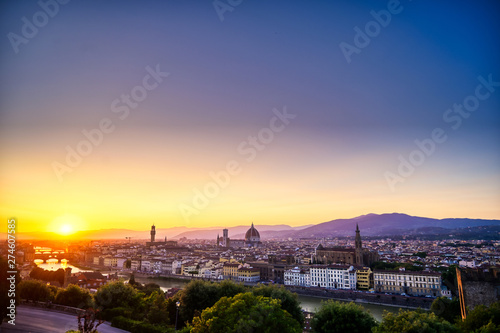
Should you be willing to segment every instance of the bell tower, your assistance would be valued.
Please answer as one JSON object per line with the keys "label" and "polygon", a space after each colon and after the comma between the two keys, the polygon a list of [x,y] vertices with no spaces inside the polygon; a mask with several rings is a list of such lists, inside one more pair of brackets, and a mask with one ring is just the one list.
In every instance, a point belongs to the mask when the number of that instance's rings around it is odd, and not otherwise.
{"label": "bell tower", "polygon": [[362,244],[359,227],[357,223],[356,227],[355,246],[356,264],[360,265],[364,265],[363,260],[363,255]]}
{"label": "bell tower", "polygon": [[156,232],[154,224],[153,224],[151,228],[150,234],[151,236],[151,243],[154,243],[155,242],[155,238]]}

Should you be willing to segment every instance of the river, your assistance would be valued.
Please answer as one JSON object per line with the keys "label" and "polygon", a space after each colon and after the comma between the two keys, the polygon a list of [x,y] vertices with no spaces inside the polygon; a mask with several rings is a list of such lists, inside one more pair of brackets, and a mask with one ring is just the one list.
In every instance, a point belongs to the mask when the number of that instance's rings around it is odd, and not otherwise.
{"label": "river", "polygon": [[38,267],[42,268],[42,269],[55,271],[61,268],[63,269],[68,268],[72,268],[72,273],[85,272],[91,271],[93,270],[89,270],[81,269],[70,264],[66,261],[59,263],[55,261],[49,261],[50,262],[40,263],[36,261],[35,262]]}

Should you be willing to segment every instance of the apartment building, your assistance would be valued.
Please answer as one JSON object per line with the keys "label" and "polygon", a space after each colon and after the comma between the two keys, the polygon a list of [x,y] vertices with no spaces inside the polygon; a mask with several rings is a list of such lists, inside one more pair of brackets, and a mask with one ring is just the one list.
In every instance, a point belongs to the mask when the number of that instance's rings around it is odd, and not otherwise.
{"label": "apartment building", "polygon": [[258,268],[246,267],[242,267],[237,270],[238,278],[238,280],[242,282],[258,282],[260,279],[260,271]]}
{"label": "apartment building", "polygon": [[372,274],[373,274],[372,270],[368,267],[364,267],[362,268],[358,268],[356,269],[357,289],[366,290],[367,290],[373,287],[373,278]]}
{"label": "apartment building", "polygon": [[311,287],[320,287],[330,289],[356,289],[356,271],[353,266],[339,265],[329,265],[327,266],[312,266],[310,269],[310,273]]}
{"label": "apartment building", "polygon": [[417,296],[428,296],[437,297],[441,295],[441,274],[436,272],[396,271],[374,270],[374,287],[376,291],[392,293],[405,294]]}
{"label": "apartment building", "polygon": [[298,267],[293,268],[285,271],[284,274],[284,284],[287,285],[294,286],[309,287],[311,286],[310,271],[309,269],[302,269]]}

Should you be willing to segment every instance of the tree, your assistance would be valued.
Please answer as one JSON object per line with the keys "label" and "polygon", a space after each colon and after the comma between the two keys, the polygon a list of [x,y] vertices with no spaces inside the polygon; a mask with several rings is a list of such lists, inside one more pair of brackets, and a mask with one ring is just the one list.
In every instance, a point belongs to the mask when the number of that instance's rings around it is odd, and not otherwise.
{"label": "tree", "polygon": [[370,332],[372,328],[376,326],[376,322],[372,315],[366,311],[363,307],[352,302],[348,303],[343,303],[330,300],[326,302],[323,302],[321,307],[312,320],[312,327],[314,332],[329,332],[333,333],[338,332],[348,332],[352,333],[361,332]]}
{"label": "tree", "polygon": [[159,285],[155,283],[148,283],[144,285],[141,291],[146,295],[148,296],[155,292],[161,293],[163,296],[164,294]]}
{"label": "tree", "polygon": [[207,282],[196,280],[186,285],[184,289],[180,292],[180,302],[181,302],[179,323],[182,323],[186,321],[190,322],[193,318],[201,313],[205,309],[214,305],[219,298],[218,295],[218,289],[217,285],[211,282]]}
{"label": "tree", "polygon": [[18,285],[18,291],[21,298],[28,300],[44,302],[52,300],[52,294],[50,289],[47,284],[41,281],[35,280],[23,280]]}
{"label": "tree", "polygon": [[57,282],[62,286],[64,285],[64,281],[65,273],[64,269],[60,268],[59,269],[55,271],[45,270],[37,266],[38,267],[34,267],[30,273],[30,278],[49,282],[55,281]]}
{"label": "tree", "polygon": [[465,332],[488,332],[492,329],[497,329],[497,333],[500,329],[500,302],[496,302],[487,307],[483,305],[478,305],[472,310],[467,313],[466,319],[458,323],[458,326]]}
{"label": "tree", "polygon": [[167,302],[164,295],[163,291],[153,291],[150,296],[145,299],[146,307],[146,318],[150,324],[162,324],[166,325],[169,324],[169,315],[167,307]]}
{"label": "tree", "polygon": [[67,306],[82,308],[87,308],[93,306],[93,302],[92,297],[89,291],[82,289],[76,285],[70,285],[64,289],[59,289],[55,297],[54,303],[55,303]]}
{"label": "tree", "polygon": [[375,333],[403,332],[408,333],[455,333],[459,332],[457,328],[447,321],[437,316],[433,313],[424,312],[420,310],[416,311],[406,311],[400,310],[398,314],[388,313],[385,314],[381,323],[372,330]]}
{"label": "tree", "polygon": [[249,292],[230,297],[223,297],[211,307],[204,310],[199,317],[194,318],[191,332],[195,333],[244,332],[283,332],[298,333],[302,331],[301,326],[298,321],[292,318],[290,314],[282,309],[279,300],[261,296],[257,296]]}
{"label": "tree", "polygon": [[266,286],[262,285],[251,290],[255,295],[260,296],[268,297],[280,300],[281,307],[289,313],[294,319],[298,320],[301,325],[304,323],[304,318],[302,310],[297,294],[293,293],[288,290],[283,286],[273,285]]}
{"label": "tree", "polygon": [[232,297],[240,293],[248,292],[248,288],[243,285],[243,284],[228,280],[225,280],[218,284],[217,285],[217,300],[224,296],[228,297]]}
{"label": "tree", "polygon": [[427,257],[427,253],[425,252],[417,252],[413,254],[413,256],[417,256],[421,258],[425,258]]}
{"label": "tree", "polygon": [[134,274],[131,274],[131,276],[128,282],[128,284],[134,287],[137,287],[135,286],[141,283],[136,282]]}
{"label": "tree", "polygon": [[[179,323],[179,327],[183,326],[185,322],[191,322],[194,317],[200,315],[203,310],[214,305],[222,296],[231,297],[243,292],[247,292],[247,288],[241,284],[226,280],[220,283],[209,282],[205,281],[196,280],[190,282],[186,287],[177,294],[175,298],[180,301]],[[168,302],[169,309],[173,307],[172,302]]]}
{"label": "tree", "polygon": [[451,291],[454,295],[458,295],[456,270],[457,265],[450,265],[447,269],[447,270],[442,273],[442,278],[443,284],[447,286]]}
{"label": "tree", "polygon": [[434,300],[431,306],[430,310],[435,314],[451,323],[455,323],[457,319],[460,319],[461,315],[460,304],[459,299],[455,298],[451,300],[446,297],[439,297]]}
{"label": "tree", "polygon": [[100,287],[94,297],[95,301],[97,307],[101,309],[110,309],[118,307],[123,307],[127,308],[134,307],[138,306],[140,301],[141,296],[133,287],[128,284],[124,284],[123,281],[117,281],[105,285]]}

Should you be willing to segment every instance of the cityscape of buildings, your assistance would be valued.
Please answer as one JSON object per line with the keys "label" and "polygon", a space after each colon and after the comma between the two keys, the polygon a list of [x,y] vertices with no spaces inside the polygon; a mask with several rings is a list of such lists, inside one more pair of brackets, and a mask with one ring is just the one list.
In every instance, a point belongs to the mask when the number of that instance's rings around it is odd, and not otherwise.
{"label": "cityscape of buildings", "polygon": [[[252,224],[242,240],[231,239],[226,228],[216,240],[168,240],[165,236],[157,242],[155,226],[151,226],[150,241],[94,241],[71,244],[64,250],[45,249],[26,244],[20,247],[18,262],[28,266],[34,262],[68,260],[73,264],[99,269],[148,275],[187,279],[201,279],[213,281],[232,280],[249,284],[264,283],[282,284],[289,287],[338,290],[358,290],[367,292],[429,297],[452,296],[450,288],[442,278],[442,272],[452,265],[473,269],[487,269],[500,267],[499,242],[448,240],[441,241],[380,239],[362,240],[362,230],[356,227],[355,238],[282,240],[261,241],[257,228]],[[73,283],[96,288],[106,282],[101,273],[92,274],[84,273],[66,277],[65,283]],[[384,263],[393,267],[377,267],[377,263]],[[28,268],[23,274],[30,273]]]}

